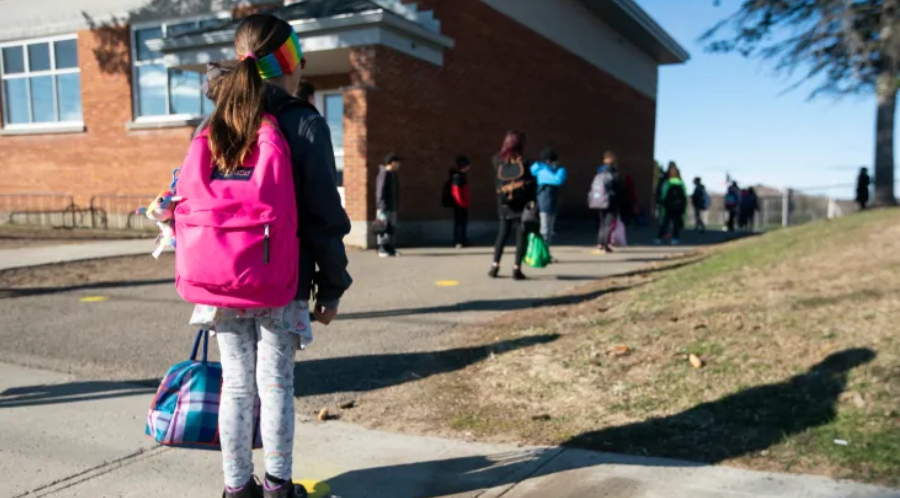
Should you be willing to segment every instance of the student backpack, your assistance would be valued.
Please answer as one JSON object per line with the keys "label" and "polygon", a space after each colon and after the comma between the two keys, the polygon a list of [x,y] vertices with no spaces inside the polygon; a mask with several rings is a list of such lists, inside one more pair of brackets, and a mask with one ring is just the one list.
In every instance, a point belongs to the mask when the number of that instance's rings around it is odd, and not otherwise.
{"label": "student backpack", "polygon": [[731,210],[737,210],[738,206],[740,198],[739,198],[738,194],[733,191],[729,190],[726,195],[724,200],[726,209]]}
{"label": "student backpack", "polygon": [[447,208],[452,208],[456,206],[456,203],[453,194],[452,175],[442,184],[441,199],[441,203],[442,207]]}
{"label": "student backpack", "polygon": [[667,212],[673,215],[678,214],[682,214],[686,211],[687,205],[687,197],[684,185],[680,183],[673,183],[668,187],[664,204]]}
{"label": "student backpack", "polygon": [[497,190],[501,203],[514,211],[522,211],[531,199],[529,191],[532,181],[528,176],[524,165],[521,158],[512,162],[498,161],[497,176],[499,186]]}
{"label": "student backpack", "polygon": [[613,205],[616,194],[616,189],[614,183],[614,178],[612,173],[608,168],[596,174],[592,182],[588,197],[588,205],[590,209],[597,210],[609,209]]}
{"label": "student backpack", "polygon": [[299,242],[296,200],[289,145],[281,133],[273,116],[265,114],[257,137],[243,164],[230,174],[225,175],[216,167],[208,143],[208,128],[193,138],[179,177],[178,194],[184,198],[175,209],[176,263],[176,287],[182,298],[191,303],[230,308],[256,308],[285,306],[294,299],[298,283]]}

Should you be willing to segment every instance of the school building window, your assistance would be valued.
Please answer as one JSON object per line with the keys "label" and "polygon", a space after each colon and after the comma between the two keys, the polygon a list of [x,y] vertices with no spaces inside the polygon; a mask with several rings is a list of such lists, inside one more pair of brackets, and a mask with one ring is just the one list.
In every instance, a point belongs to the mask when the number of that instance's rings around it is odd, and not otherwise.
{"label": "school building window", "polygon": [[317,100],[316,105],[321,111],[329,127],[331,134],[331,139],[334,150],[335,160],[337,171],[338,186],[343,186],[344,154],[344,122],[343,124],[344,110],[343,93],[339,91],[337,92],[324,92],[317,95]]}
{"label": "school building window", "polygon": [[77,39],[73,36],[69,36],[0,45],[0,77],[2,84],[3,123],[5,127],[30,126],[51,123],[78,123],[82,121],[81,81],[78,60]]}
{"label": "school building window", "polygon": [[174,36],[220,23],[221,19],[207,19],[136,27],[132,31],[134,86],[134,113],[137,118],[162,118],[171,116],[186,117],[195,117],[211,113],[213,108],[212,102],[205,98],[201,89],[206,77],[196,72],[165,68],[163,55],[147,46],[148,41]]}

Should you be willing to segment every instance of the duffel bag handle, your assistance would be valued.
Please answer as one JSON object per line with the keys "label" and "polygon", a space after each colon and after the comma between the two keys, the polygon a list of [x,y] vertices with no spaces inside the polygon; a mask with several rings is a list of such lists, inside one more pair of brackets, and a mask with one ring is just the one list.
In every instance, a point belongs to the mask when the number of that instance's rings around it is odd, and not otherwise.
{"label": "duffel bag handle", "polygon": [[202,337],[203,341],[202,363],[208,363],[208,351],[209,335],[209,331],[205,329],[199,329],[192,349],[191,355],[189,359],[195,362],[197,356],[201,339]]}

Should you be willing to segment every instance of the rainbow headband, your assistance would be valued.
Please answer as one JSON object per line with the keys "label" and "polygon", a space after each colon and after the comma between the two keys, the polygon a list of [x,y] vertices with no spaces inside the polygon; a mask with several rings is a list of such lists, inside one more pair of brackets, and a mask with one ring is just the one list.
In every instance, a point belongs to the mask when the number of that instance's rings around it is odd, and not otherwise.
{"label": "rainbow headband", "polygon": [[252,53],[245,54],[240,60],[242,61],[248,58],[255,59],[257,68],[262,79],[270,79],[279,77],[288,74],[292,74],[295,69],[300,65],[303,55],[298,36],[295,31],[292,30],[291,34],[280,48],[265,56],[259,57]]}

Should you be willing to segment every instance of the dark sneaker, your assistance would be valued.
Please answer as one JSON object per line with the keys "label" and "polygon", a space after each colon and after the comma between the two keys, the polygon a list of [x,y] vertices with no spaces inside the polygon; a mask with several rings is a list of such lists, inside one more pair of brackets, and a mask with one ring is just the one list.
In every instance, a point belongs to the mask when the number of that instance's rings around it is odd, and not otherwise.
{"label": "dark sneaker", "polygon": [[263,490],[254,476],[246,485],[236,490],[230,490],[227,486],[224,492],[223,490],[223,498],[264,498]]}
{"label": "dark sneaker", "polygon": [[309,495],[304,486],[290,482],[277,488],[271,489],[266,484],[263,494],[263,498],[308,498]]}
{"label": "dark sneaker", "polygon": [[491,278],[497,278],[499,273],[499,266],[492,266],[487,275]]}
{"label": "dark sneaker", "polygon": [[513,272],[512,276],[513,280],[520,281],[527,280],[527,278],[525,274],[520,270],[522,269],[515,269]]}

